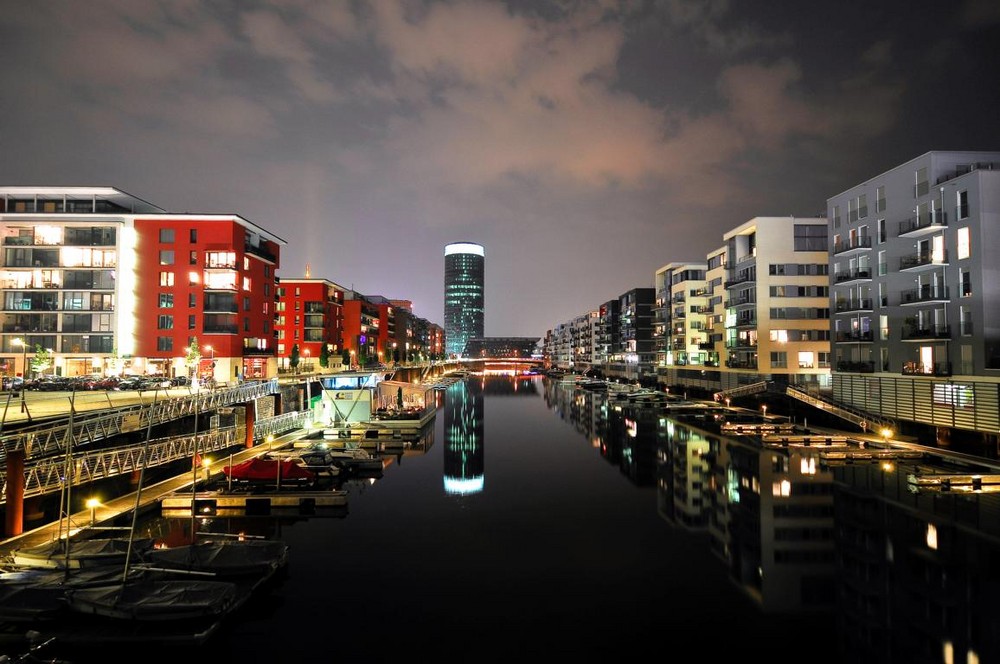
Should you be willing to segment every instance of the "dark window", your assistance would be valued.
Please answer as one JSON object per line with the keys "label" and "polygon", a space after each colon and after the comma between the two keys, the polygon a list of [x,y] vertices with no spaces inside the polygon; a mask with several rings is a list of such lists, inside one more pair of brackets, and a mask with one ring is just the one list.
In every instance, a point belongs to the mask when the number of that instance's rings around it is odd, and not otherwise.
{"label": "dark window", "polygon": [[157,329],[173,329],[173,315],[159,315],[158,320]]}
{"label": "dark window", "polygon": [[162,243],[174,243],[174,230],[169,228],[165,228],[159,230],[159,241]]}
{"label": "dark window", "polygon": [[173,351],[173,338],[160,336],[161,337],[157,337],[157,351]]}

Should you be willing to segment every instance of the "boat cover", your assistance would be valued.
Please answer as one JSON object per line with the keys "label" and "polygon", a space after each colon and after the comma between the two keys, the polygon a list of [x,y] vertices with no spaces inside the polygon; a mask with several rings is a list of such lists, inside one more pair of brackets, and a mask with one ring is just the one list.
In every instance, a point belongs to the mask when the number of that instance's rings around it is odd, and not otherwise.
{"label": "boat cover", "polygon": [[218,575],[268,574],[276,570],[287,562],[288,546],[283,542],[275,540],[225,540],[221,541],[208,541],[160,549],[154,549],[146,553],[145,558],[151,565],[173,570],[213,572]]}
{"label": "boat cover", "polygon": [[266,459],[262,457],[255,457],[244,462],[223,468],[223,472],[230,478],[234,480],[253,482],[259,482],[274,481],[280,477],[280,481],[295,480],[315,480],[316,474],[290,459],[281,460],[275,459]]}

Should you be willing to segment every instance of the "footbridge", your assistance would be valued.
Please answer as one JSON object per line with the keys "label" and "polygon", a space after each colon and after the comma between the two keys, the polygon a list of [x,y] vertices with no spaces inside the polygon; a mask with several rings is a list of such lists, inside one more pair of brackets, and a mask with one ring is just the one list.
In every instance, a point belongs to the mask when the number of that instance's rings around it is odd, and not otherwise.
{"label": "footbridge", "polygon": [[858,426],[864,432],[878,432],[886,430],[895,430],[895,423],[890,419],[873,415],[860,409],[849,407],[834,400],[814,394],[790,385],[780,384],[773,381],[760,381],[755,383],[740,386],[715,393],[714,397],[717,402],[726,402],[734,398],[767,392],[777,394],[783,394]]}

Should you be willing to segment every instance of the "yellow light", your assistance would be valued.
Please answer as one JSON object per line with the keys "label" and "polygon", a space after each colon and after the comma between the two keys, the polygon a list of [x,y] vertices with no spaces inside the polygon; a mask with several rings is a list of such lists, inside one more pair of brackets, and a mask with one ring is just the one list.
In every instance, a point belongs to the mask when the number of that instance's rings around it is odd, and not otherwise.
{"label": "yellow light", "polygon": [[101,505],[100,501],[96,498],[89,498],[86,502],[86,507],[89,509],[95,509]]}
{"label": "yellow light", "polygon": [[887,440],[893,436],[893,432],[891,429],[887,428],[883,428],[881,431],[881,435]]}
{"label": "yellow light", "polygon": [[206,457],[202,460],[202,464],[204,468],[208,469],[213,461],[211,459]]}

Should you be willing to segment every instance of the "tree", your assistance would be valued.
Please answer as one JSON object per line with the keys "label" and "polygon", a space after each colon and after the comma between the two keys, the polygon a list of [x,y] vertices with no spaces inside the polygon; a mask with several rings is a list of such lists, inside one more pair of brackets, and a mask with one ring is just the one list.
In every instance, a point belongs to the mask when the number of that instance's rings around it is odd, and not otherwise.
{"label": "tree", "polygon": [[328,345],[324,343],[321,347],[319,359],[319,364],[323,369],[327,369],[329,367],[330,355]]}
{"label": "tree", "polygon": [[188,369],[189,377],[193,377],[200,363],[201,357],[202,357],[197,337],[193,337],[190,345],[187,347],[184,361],[185,365]]}
{"label": "tree", "polygon": [[344,349],[342,355],[342,365],[347,367],[349,370],[351,367],[351,355],[349,349]]}
{"label": "tree", "polygon": [[43,348],[40,344],[35,344],[35,353],[30,362],[31,371],[36,375],[43,375],[48,368],[52,366],[52,356],[48,349]]}
{"label": "tree", "polygon": [[403,394],[402,387],[397,387],[397,393],[396,400],[398,409],[402,410],[404,401],[403,400]]}
{"label": "tree", "polygon": [[300,350],[298,344],[294,344],[291,350],[289,360],[289,364],[292,369],[297,372],[298,367],[300,362]]}

